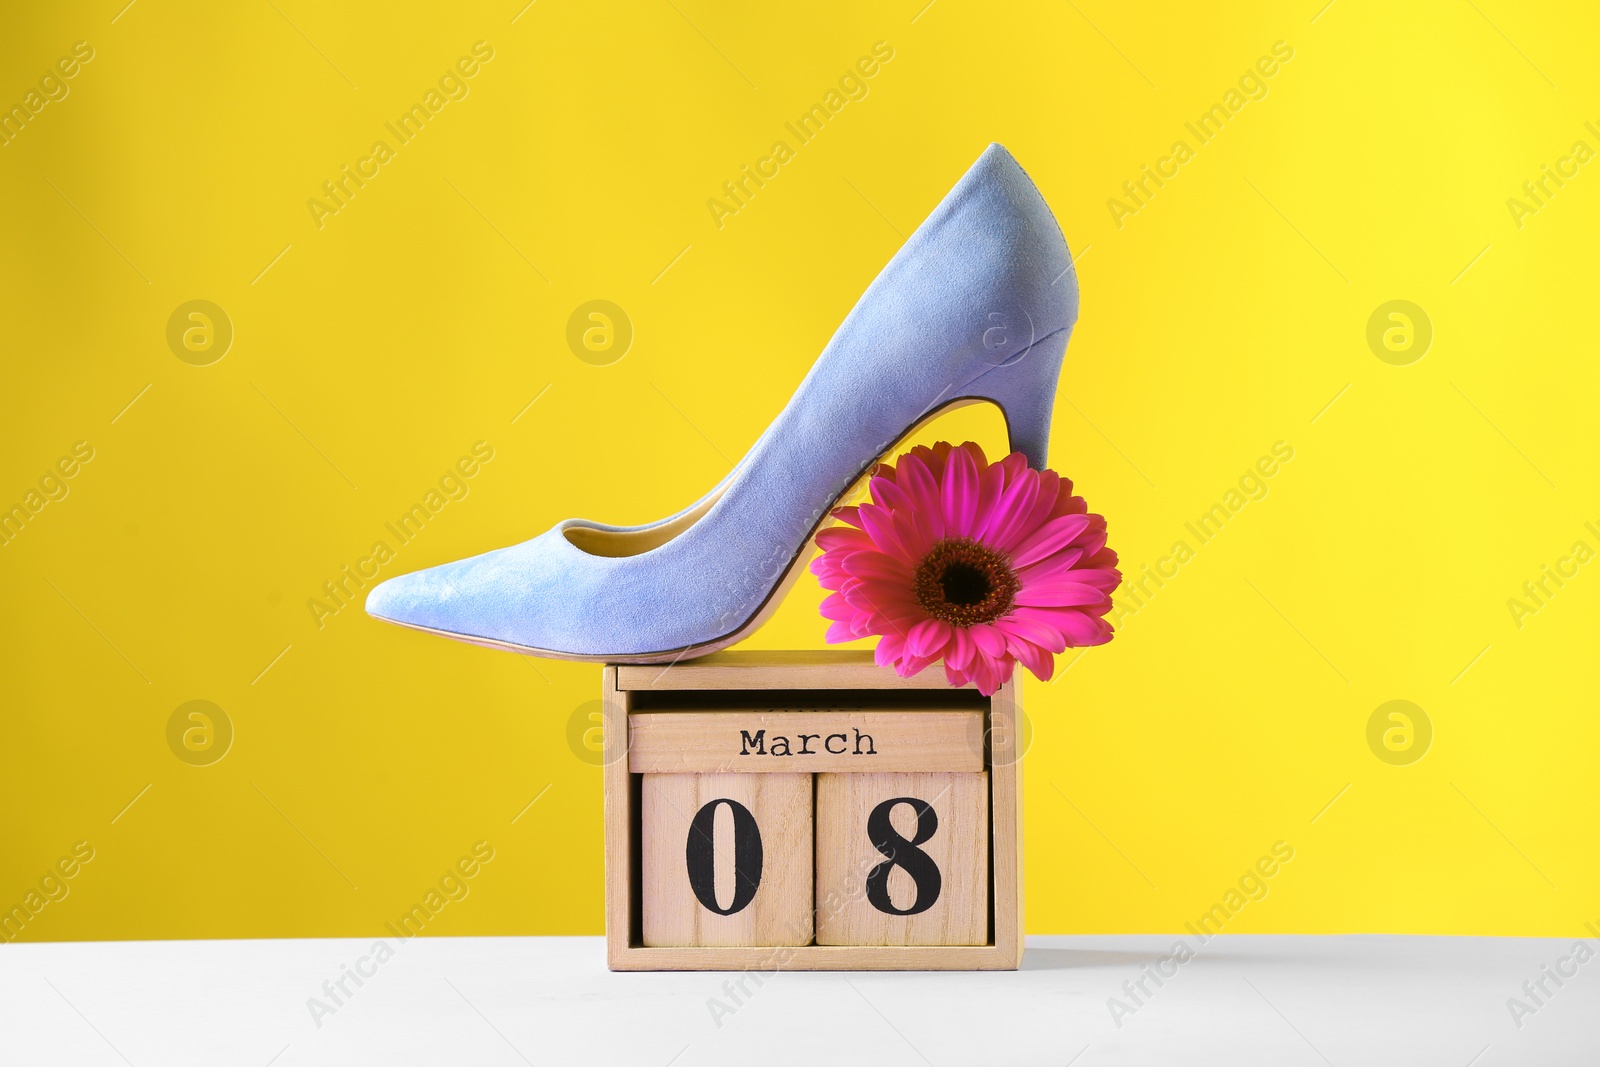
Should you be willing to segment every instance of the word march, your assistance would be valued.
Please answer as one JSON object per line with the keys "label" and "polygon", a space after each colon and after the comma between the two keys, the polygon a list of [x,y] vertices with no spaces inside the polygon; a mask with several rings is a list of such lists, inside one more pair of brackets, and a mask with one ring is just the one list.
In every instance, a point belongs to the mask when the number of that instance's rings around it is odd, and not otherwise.
{"label": "word march", "polygon": [[[872,735],[863,733],[859,728],[854,728],[854,751],[849,751],[850,740],[845,733],[817,734],[796,734],[801,746],[797,751],[792,751],[789,737],[781,734],[772,736],[769,752],[765,729],[758,730],[752,735],[748,730],[740,729],[740,756],[759,755],[781,756],[802,755],[818,755],[823,753],[810,747],[810,742],[822,738],[826,753],[832,755],[877,755]],[[835,749],[831,743],[836,739],[840,741],[840,747]],[[867,746],[863,752],[863,741]]]}

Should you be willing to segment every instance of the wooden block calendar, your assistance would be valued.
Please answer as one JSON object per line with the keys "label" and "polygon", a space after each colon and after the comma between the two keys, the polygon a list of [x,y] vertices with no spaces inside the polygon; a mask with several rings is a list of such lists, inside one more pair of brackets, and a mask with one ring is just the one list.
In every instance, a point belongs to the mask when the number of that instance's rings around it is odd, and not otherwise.
{"label": "wooden block calendar", "polygon": [[1015,681],[986,699],[971,688],[949,688],[937,667],[908,680],[874,664],[870,652],[725,652],[674,665],[617,665],[604,668],[604,723],[611,758],[604,768],[607,949],[612,970],[776,970],[1015,969],[1022,954],[1020,795]]}

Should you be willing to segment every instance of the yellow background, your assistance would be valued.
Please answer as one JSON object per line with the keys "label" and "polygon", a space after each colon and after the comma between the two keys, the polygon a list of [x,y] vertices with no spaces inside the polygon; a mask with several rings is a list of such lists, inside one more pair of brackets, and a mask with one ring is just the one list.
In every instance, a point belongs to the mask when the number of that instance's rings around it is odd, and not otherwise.
{"label": "yellow background", "polygon": [[[1026,761],[1027,926],[1032,932],[1175,931],[1210,908],[1280,839],[1296,851],[1229,930],[1574,935],[1600,917],[1594,649],[1600,568],[1586,567],[1518,628],[1506,603],[1600,524],[1593,342],[1600,165],[1589,164],[1519,229],[1505,202],[1600,124],[1593,9],[1488,0],[1211,5],[834,3],[785,9],[705,0],[368,5],[111,1],[10,9],[0,28],[0,102],[15,103],[79,39],[96,55],[0,155],[3,406],[0,502],[9,507],[79,439],[96,455],[0,554],[3,599],[0,902],[9,908],[79,839],[96,855],[22,933],[28,939],[378,935],[480,839],[496,852],[430,934],[601,932],[601,775],[568,746],[568,719],[597,693],[599,667],[523,659],[388,627],[349,607],[317,625],[306,605],[480,439],[495,456],[383,572],[396,574],[528,538],[568,514],[632,523],[674,511],[716,481],[778,411],[863,287],[990,140],[1008,145],[1042,188],[1079,257],[1083,309],[1057,403],[1052,460],[1105,516],[1131,576],[1187,539],[1196,555],[1102,647],[1025,694],[1036,735]],[[748,205],[717,229],[705,204],[880,40],[895,57]],[[495,57],[345,208],[318,228],[306,205],[480,39]],[[619,363],[594,367],[567,349],[567,316],[597,297],[627,309],[636,339]],[[219,363],[191,367],[167,348],[167,318],[193,298],[225,308],[236,337]],[[237,734],[220,762],[190,767],[167,747],[168,716],[194,698],[223,707]],[[1389,366],[1365,342],[1368,316],[1392,298],[1425,308],[1436,336],[1420,362]],[[1367,747],[1367,719],[1391,698],[1420,705],[1435,734],[1421,761],[1394,767]],[[1295,455],[1208,545],[1185,531],[1279,440]],[[1295,54],[1206,146],[1184,131],[1280,40]],[[749,647],[816,647],[824,629],[809,576]],[[1106,202],[1182,137],[1196,157],[1119,229]],[[1001,445],[995,415],[952,416],[930,435]]]}

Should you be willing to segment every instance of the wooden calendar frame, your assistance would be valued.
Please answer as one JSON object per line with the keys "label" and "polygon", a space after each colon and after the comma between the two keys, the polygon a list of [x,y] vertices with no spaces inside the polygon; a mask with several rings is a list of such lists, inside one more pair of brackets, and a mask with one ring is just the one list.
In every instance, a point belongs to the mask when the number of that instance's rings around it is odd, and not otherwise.
{"label": "wooden calendar frame", "polygon": [[778,691],[813,694],[835,691],[896,690],[949,690],[941,669],[933,667],[908,680],[875,664],[869,651],[722,652],[674,665],[607,665],[603,671],[604,801],[607,963],[611,970],[722,970],[767,973],[783,970],[1016,970],[1023,952],[1022,904],[1021,767],[1016,750],[1020,704],[1016,678],[987,699],[985,770],[989,770],[989,944],[958,946],[823,946],[647,947],[642,943],[640,867],[640,776],[630,772],[627,752],[628,718],[638,693],[673,691]]}

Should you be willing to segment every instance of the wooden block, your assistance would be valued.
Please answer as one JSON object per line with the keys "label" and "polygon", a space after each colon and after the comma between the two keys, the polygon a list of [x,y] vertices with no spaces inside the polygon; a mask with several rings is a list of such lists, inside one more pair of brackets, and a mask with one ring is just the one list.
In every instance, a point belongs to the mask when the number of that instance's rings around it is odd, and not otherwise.
{"label": "wooden block", "polygon": [[637,712],[629,716],[629,771],[644,774],[727,773],[982,771],[984,717],[982,711],[916,710],[886,712],[848,711],[718,711]]}
{"label": "wooden block", "polygon": [[722,651],[663,667],[656,664],[615,666],[618,690],[759,690],[782,689],[807,690],[836,690],[875,689],[952,691],[941,669],[927,669],[907,679],[876,664],[871,650],[809,650],[801,651]]}
{"label": "wooden block", "polygon": [[988,778],[987,773],[819,774],[816,793],[816,939],[818,945],[989,945]]}
{"label": "wooden block", "polygon": [[[602,680],[606,736],[626,738],[628,716],[673,707],[695,709],[750,707],[770,699],[773,709],[853,708],[877,711],[909,707],[984,708],[989,714],[990,850],[993,882],[991,939],[974,944],[823,944],[647,947],[642,930],[641,774],[630,773],[628,759],[609,759],[601,769],[604,780],[607,962],[614,971],[757,970],[858,970],[895,971],[1016,969],[1022,956],[1021,762],[1015,732],[1021,713],[1020,679],[1007,683],[989,700],[970,690],[946,691],[935,669],[908,681],[872,665],[871,653],[837,651],[804,653],[726,652],[670,668],[607,665]],[[865,870],[883,858],[867,845]],[[749,780],[775,780],[777,775],[740,775]],[[881,700],[862,690],[886,690]],[[861,896],[863,877],[857,877],[856,898]],[[918,689],[944,690],[938,693],[905,692]],[[761,691],[754,702],[749,691]]]}
{"label": "wooden block", "polygon": [[641,777],[641,834],[642,930],[644,946],[789,946],[810,944],[813,933],[813,784],[808,774],[648,774]]}

